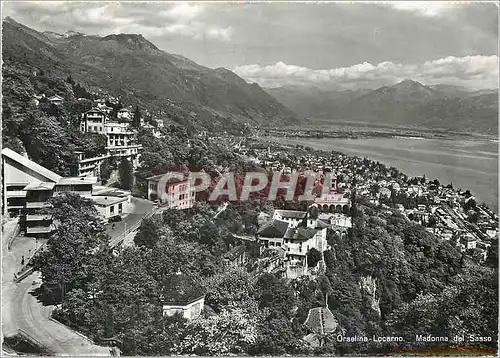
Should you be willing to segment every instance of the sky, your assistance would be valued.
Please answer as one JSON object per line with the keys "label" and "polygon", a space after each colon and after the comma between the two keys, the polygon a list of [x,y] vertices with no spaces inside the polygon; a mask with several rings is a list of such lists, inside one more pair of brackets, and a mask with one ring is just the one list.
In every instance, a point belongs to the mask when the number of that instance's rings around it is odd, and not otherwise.
{"label": "sky", "polygon": [[298,85],[345,89],[370,88],[393,84],[408,78],[427,84],[451,84],[477,89],[498,87],[498,5],[492,2],[464,3],[419,1],[336,3],[294,3],[282,1],[266,3],[186,2],[41,2],[3,1],[2,14],[37,30],[63,33],[69,30],[104,36],[113,33],[139,33],[166,52],[180,54],[210,68],[224,67],[233,71],[249,82],[256,82],[265,87]]}

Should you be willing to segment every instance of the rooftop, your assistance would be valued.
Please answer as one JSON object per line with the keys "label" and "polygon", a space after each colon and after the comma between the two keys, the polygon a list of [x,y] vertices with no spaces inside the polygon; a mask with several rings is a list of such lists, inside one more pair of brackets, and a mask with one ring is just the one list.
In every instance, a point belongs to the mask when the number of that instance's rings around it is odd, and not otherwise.
{"label": "rooftop", "polygon": [[230,260],[234,260],[244,253],[246,250],[246,249],[245,245],[240,245],[238,246],[237,246],[232,249],[225,254],[224,253],[224,258],[226,258]]}
{"label": "rooftop", "polygon": [[280,214],[282,217],[291,218],[301,219],[305,217],[306,216],[306,212],[304,211],[286,210],[275,210],[276,215],[277,214]]}
{"label": "rooftop", "polygon": [[22,190],[29,191],[48,191],[53,189],[55,185],[55,183],[53,182],[34,182],[29,184]]}
{"label": "rooftop", "polygon": [[127,197],[104,196],[92,196],[91,199],[96,205],[101,206],[108,206],[127,201]]}
{"label": "rooftop", "polygon": [[83,185],[96,184],[97,182],[97,177],[62,177],[57,184],[60,185]]}
{"label": "rooftop", "polygon": [[62,177],[51,171],[36,163],[21,155],[8,148],[4,148],[1,152],[3,156],[7,157],[12,160],[33,171],[45,177],[49,180],[54,182],[58,182]]}
{"label": "rooftop", "polygon": [[259,230],[258,234],[263,237],[276,238],[283,238],[287,230],[289,225],[287,222],[275,219],[273,221],[265,226],[260,230]]}

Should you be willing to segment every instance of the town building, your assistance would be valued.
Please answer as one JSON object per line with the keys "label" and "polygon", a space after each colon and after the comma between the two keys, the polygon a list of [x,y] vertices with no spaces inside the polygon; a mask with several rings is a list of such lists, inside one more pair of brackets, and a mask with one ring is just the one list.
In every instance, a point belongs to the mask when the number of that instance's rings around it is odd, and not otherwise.
{"label": "town building", "polygon": [[48,100],[51,104],[53,104],[57,106],[62,105],[64,101],[64,98],[58,95],[56,95],[49,97]]}
{"label": "town building", "polygon": [[108,219],[115,216],[120,216],[124,215],[128,213],[128,198],[125,196],[93,196],[92,199],[99,214],[102,219]]}
{"label": "town building", "polygon": [[36,237],[48,237],[55,229],[50,215],[45,214],[43,209],[50,208],[49,199],[62,193],[74,193],[92,200],[102,219],[106,219],[118,215],[126,215],[129,211],[129,204],[131,200],[131,193],[114,188],[103,187],[94,191],[97,177],[62,177],[8,148],[3,148],[2,153],[2,215],[18,216],[20,228],[26,235]]}
{"label": "town building", "polygon": [[104,133],[104,126],[106,122],[107,117],[104,112],[97,108],[94,108],[82,114],[82,120],[80,124],[80,130],[83,132],[87,132]]}
{"label": "town building", "polygon": [[223,258],[225,267],[232,267],[236,268],[239,267],[243,267],[248,261],[248,256],[247,251],[245,245],[238,245],[226,253]]}
{"label": "town building", "polygon": [[94,157],[86,157],[84,152],[79,151],[75,153],[78,157],[78,163],[76,171],[78,176],[99,176],[100,172],[100,167],[103,161],[108,158],[114,157],[119,160],[124,157],[130,160],[135,169],[139,164],[140,152],[143,146],[136,143],[136,132],[130,129],[129,124],[116,121],[111,121],[105,111],[97,108],[94,108],[82,114],[82,120],[80,126],[81,131],[87,133],[91,132],[103,134],[107,137],[106,154]]}
{"label": "town building", "polygon": [[165,182],[164,175],[159,175],[148,178],[148,200],[157,202],[159,206],[163,206],[171,208],[182,209],[187,209],[193,207],[195,200],[195,188],[187,178],[182,180],[172,179]]}
{"label": "town building", "polygon": [[48,236],[54,229],[51,217],[40,213],[41,210],[50,207],[48,200],[52,197],[65,192],[75,193],[85,197],[91,197],[93,184],[97,183],[97,178],[88,177],[82,178],[62,177],[8,148],[3,148],[2,153],[2,192],[3,196],[2,207],[2,214],[8,214],[12,216],[18,216],[21,230],[30,236]]}
{"label": "town building", "polygon": [[260,229],[258,233],[259,242],[261,246],[261,253],[267,249],[283,249],[285,253],[286,267],[286,274],[288,278],[295,278],[307,274],[308,267],[307,258],[308,252],[313,248],[321,253],[325,252],[329,247],[327,240],[327,230],[330,224],[318,218],[318,208],[314,205],[309,208],[307,212],[287,210],[275,210],[272,221]]}

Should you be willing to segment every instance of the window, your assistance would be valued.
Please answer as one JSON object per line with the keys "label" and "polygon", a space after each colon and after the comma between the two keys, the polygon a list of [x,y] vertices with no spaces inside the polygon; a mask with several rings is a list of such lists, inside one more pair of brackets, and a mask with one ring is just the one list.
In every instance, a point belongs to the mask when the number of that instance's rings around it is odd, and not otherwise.
{"label": "window", "polygon": [[123,204],[121,203],[119,203],[118,208],[118,213],[122,214],[121,213],[123,212]]}
{"label": "window", "polygon": [[114,214],[114,205],[110,207],[110,214]]}

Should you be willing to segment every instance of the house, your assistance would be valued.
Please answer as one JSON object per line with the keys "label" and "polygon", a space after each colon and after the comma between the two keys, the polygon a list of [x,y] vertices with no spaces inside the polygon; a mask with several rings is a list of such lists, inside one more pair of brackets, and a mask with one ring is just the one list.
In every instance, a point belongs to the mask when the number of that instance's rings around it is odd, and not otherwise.
{"label": "house", "polygon": [[50,103],[55,105],[58,106],[63,104],[64,98],[58,95],[54,95],[54,96],[48,98],[48,100]]}
{"label": "house", "polygon": [[276,210],[273,216],[273,221],[260,229],[258,233],[259,242],[261,246],[261,253],[265,250],[269,248],[277,250],[284,249],[287,262],[287,276],[290,278],[295,278],[307,273],[307,253],[313,248],[317,250],[321,253],[328,249],[327,236],[327,230],[330,224],[322,220],[318,219],[318,208],[314,205],[309,208],[307,212],[286,210]]}
{"label": "house", "polygon": [[189,320],[191,320],[198,317],[204,309],[204,305],[205,293],[203,287],[188,276],[179,270],[176,274],[167,276],[163,283],[163,287],[161,291],[160,298],[162,305],[163,316],[173,316],[177,314]]}
{"label": "house", "polygon": [[238,245],[226,253],[223,258],[224,260],[224,265],[227,267],[243,267],[248,261],[248,256],[245,245]]}
{"label": "house", "polygon": [[108,155],[118,157],[124,157],[131,158],[134,167],[137,167],[139,162],[139,153],[142,148],[142,145],[136,143],[136,133],[130,129],[128,124],[111,121],[104,123],[104,133],[107,137],[107,144],[106,148]]}
{"label": "house", "polygon": [[195,200],[195,189],[194,185],[191,185],[191,181],[187,178],[182,180],[176,179],[165,179],[165,175],[159,175],[148,178],[148,200],[152,201],[156,201],[159,205],[179,209],[185,209],[193,207]]}
{"label": "house", "polygon": [[143,146],[136,143],[136,133],[130,129],[128,123],[120,123],[116,121],[110,121],[105,112],[97,108],[94,108],[82,114],[82,120],[80,124],[80,130],[86,133],[93,132],[102,134],[107,136],[106,153],[102,155],[94,157],[88,157],[81,151],[74,153],[78,155],[78,161],[77,176],[98,176],[100,173],[100,167],[103,161],[108,158],[113,157],[120,159],[124,157],[132,161],[133,168],[136,168],[139,164],[140,152]]}
{"label": "house", "polygon": [[475,249],[477,245],[477,240],[472,234],[468,233],[467,233],[465,235],[461,237],[460,242],[464,248],[468,250],[471,249]]}
{"label": "house", "polygon": [[50,235],[54,229],[51,217],[41,213],[42,209],[50,207],[49,199],[64,192],[75,193],[88,198],[92,195],[93,185],[97,182],[97,178],[62,177],[8,148],[3,148],[2,153],[2,198],[2,213],[20,217],[19,223],[21,228],[28,235],[36,237]]}
{"label": "house", "polygon": [[106,113],[97,108],[94,108],[82,114],[82,120],[80,124],[80,130],[83,132],[89,132],[104,133],[104,126],[106,122],[107,118]]}
{"label": "house", "polygon": [[132,111],[126,108],[123,108],[117,111],[117,117],[119,120],[128,121],[132,118]]}
{"label": "house", "polygon": [[259,242],[261,246],[261,253],[264,249],[271,248],[279,248],[283,246],[284,242],[283,238],[288,229],[289,223],[287,222],[276,219],[272,219],[274,220],[263,227],[258,231]]}
{"label": "house", "polygon": [[128,198],[125,196],[93,196],[92,199],[99,214],[102,219],[108,219],[114,216],[120,215],[121,216],[128,213]]}

